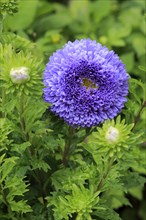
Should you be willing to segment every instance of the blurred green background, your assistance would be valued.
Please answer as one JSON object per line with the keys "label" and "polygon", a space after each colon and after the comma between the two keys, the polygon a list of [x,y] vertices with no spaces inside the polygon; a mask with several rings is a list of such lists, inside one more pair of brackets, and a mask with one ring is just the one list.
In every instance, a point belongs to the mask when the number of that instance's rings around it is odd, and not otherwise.
{"label": "blurred green background", "polygon": [[[142,66],[146,66],[146,30],[145,23],[146,19],[145,8],[145,0],[57,0],[19,0],[19,12],[12,16],[8,16],[4,23],[4,30],[5,32],[9,31],[17,34],[35,43],[37,46],[39,52],[44,58],[44,64],[48,61],[50,55],[69,41],[74,41],[75,39],[90,38],[97,41],[111,49],[113,49],[120,57],[126,65],[127,72],[134,78],[144,82],[146,81],[146,76]],[[134,208],[121,207],[115,201],[115,208],[119,208],[119,212],[123,220],[142,220],[146,219],[145,213],[146,205],[146,195],[142,192],[135,189],[129,196],[130,201]],[[135,106],[132,111],[137,111]]]}
{"label": "blurred green background", "polygon": [[126,65],[126,68],[129,73],[140,76],[142,80],[146,80],[143,72],[138,69],[138,66],[145,65],[145,34],[146,36],[145,24],[146,16],[145,11],[145,0],[55,0],[19,0],[19,12],[13,16],[9,16],[5,21],[4,28],[5,26],[5,31],[11,31],[16,33],[19,35],[29,39],[37,44],[37,46],[44,55],[47,62],[49,56],[57,49],[64,45],[67,41],[84,38],[90,38],[99,42],[118,53],[123,61]]}

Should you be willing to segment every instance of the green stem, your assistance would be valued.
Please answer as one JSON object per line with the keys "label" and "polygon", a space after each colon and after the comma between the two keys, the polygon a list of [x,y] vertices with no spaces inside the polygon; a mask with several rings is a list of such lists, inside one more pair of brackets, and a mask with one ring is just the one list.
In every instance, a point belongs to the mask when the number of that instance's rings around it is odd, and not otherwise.
{"label": "green stem", "polygon": [[24,98],[23,93],[20,97],[20,110],[19,108],[20,112],[19,110],[20,120],[21,127],[24,137],[25,141],[28,141],[28,137],[26,136],[25,129],[26,128],[25,119],[23,115],[24,111]]}
{"label": "green stem", "polygon": [[[19,112],[20,118],[20,122],[23,135],[23,139],[26,141],[29,141],[30,139],[29,133],[26,130],[26,122],[24,114],[25,108],[24,110],[24,105],[25,97],[22,93],[20,96],[20,107]],[[34,169],[32,174],[35,179],[39,184],[42,196],[43,202],[44,205],[45,203],[45,194],[43,188],[43,184],[42,179],[39,173],[35,170]],[[33,146],[30,146],[28,149],[28,154],[31,160],[33,160],[35,155],[35,152]]]}
{"label": "green stem", "polygon": [[3,25],[3,16],[4,15],[0,14],[0,41],[2,37]]}
{"label": "green stem", "polygon": [[4,186],[0,185],[0,189],[2,190],[0,190],[3,200],[3,202],[6,206],[9,214],[11,218],[12,219],[13,219],[13,215],[9,202],[7,200],[6,196],[4,192],[3,187]]}
{"label": "green stem", "polygon": [[[24,106],[25,97],[22,93],[19,98],[20,99],[19,112],[21,128],[23,136],[24,141],[30,141],[30,137],[28,132],[26,130],[26,122],[24,114],[25,109]],[[44,182],[43,184],[43,179],[39,172],[40,171],[34,170],[33,170],[32,174],[34,178],[39,185],[42,197],[43,202],[44,206],[46,202],[45,198],[46,196],[43,188]],[[32,161],[33,159],[34,161],[35,153],[36,151],[34,149],[32,145],[28,148],[28,155]]]}
{"label": "green stem", "polygon": [[110,157],[108,161],[106,170],[101,179],[99,183],[98,184],[97,189],[96,187],[96,191],[100,191],[100,190],[102,187],[110,171],[114,161],[114,157]]}
{"label": "green stem", "polygon": [[[20,107],[19,111],[20,119],[21,128],[23,136],[24,141],[27,141],[25,142],[29,141],[30,137],[29,138],[29,134],[26,130],[26,123],[25,118],[23,114],[24,114],[24,99],[25,97],[22,93],[20,96]],[[34,150],[31,145],[29,148],[29,150],[30,158],[33,154],[34,156]]]}
{"label": "green stem", "polygon": [[6,99],[5,89],[3,86],[2,91],[2,99],[1,103],[2,105],[2,109],[4,106],[4,109],[1,114],[3,118],[6,118],[6,113],[5,109]]}
{"label": "green stem", "polygon": [[144,101],[136,117],[135,117],[133,129],[132,130],[134,129],[138,122],[139,122],[141,113],[144,107],[145,109],[146,105],[146,101]]}
{"label": "green stem", "polygon": [[1,41],[3,29],[3,22],[6,16],[6,13],[2,13],[4,14],[0,13],[0,41]]}
{"label": "green stem", "polygon": [[33,176],[36,181],[37,182],[38,182],[40,189],[40,191],[42,198],[43,205],[46,205],[46,199],[45,201],[46,193],[44,189],[44,184],[42,174],[39,170],[33,170],[32,174]]}
{"label": "green stem", "polygon": [[68,134],[65,142],[65,145],[62,158],[62,163],[65,165],[63,166],[67,166],[69,158],[70,149],[72,144],[72,140],[74,135],[74,128],[70,126],[68,130]]}

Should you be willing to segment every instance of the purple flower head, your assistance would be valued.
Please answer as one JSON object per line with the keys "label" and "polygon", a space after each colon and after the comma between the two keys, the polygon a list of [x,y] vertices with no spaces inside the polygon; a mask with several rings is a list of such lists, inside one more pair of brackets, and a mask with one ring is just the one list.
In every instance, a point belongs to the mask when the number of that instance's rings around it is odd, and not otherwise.
{"label": "purple flower head", "polygon": [[119,58],[113,51],[109,51],[106,47],[89,39],[82,39],[81,41],[77,40],[73,42],[69,42],[60,50],[54,53],[47,65],[44,74],[44,100],[52,104],[51,111],[62,118],[69,124],[75,127],[77,126],[90,127],[98,124],[109,118],[112,119],[119,113],[124,106],[128,92],[128,80],[129,76],[126,72],[123,64]]}

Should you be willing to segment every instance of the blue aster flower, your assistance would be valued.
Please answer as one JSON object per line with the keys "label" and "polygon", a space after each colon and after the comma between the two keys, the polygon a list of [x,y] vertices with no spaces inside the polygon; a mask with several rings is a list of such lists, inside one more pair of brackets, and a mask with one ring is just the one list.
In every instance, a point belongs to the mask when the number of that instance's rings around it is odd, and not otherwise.
{"label": "blue aster flower", "polygon": [[117,55],[113,51],[109,51],[106,47],[89,39],[82,39],[81,41],[77,40],[73,42],[69,42],[60,50],[58,50],[51,56],[44,73],[44,100],[52,104],[51,111],[65,120],[69,125],[74,126],[89,127],[94,126],[102,122],[109,118],[110,119],[114,118],[121,110],[124,106],[128,92],[128,80],[129,76],[126,72],[124,65]]}

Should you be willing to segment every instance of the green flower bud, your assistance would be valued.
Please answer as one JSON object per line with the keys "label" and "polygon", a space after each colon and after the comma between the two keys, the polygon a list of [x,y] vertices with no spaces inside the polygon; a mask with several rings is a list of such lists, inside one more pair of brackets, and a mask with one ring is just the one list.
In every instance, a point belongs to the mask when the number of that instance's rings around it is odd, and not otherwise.
{"label": "green flower bud", "polygon": [[42,95],[42,85],[43,87],[42,80],[42,73],[43,69],[42,60],[35,55],[29,52],[22,51],[22,50],[18,52],[13,48],[11,44],[6,44],[4,45],[0,44],[0,50],[1,70],[1,80],[3,81],[2,86],[3,88],[6,92],[6,94],[16,94],[20,93],[27,94],[27,95],[35,93],[35,95]]}
{"label": "green flower bud", "polygon": [[15,68],[12,68],[10,71],[10,75],[12,82],[17,84],[24,83],[24,82],[29,80],[30,76],[29,78],[28,72],[28,68],[24,67],[19,67]]}
{"label": "green flower bud", "polygon": [[18,6],[17,0],[2,0],[0,3],[0,10],[2,14],[8,13],[8,14],[12,15],[17,12],[18,12],[18,9],[17,4]]}
{"label": "green flower bud", "polygon": [[116,155],[119,159],[120,158],[126,150],[127,151],[132,146],[135,140],[133,137],[135,135],[131,132],[131,128],[132,130],[134,124],[128,124],[130,125],[125,124],[125,120],[122,120],[121,122],[121,118],[120,116],[115,120],[107,120],[100,129],[100,126],[97,131],[92,133],[93,134],[89,137],[88,141],[91,146],[93,146],[94,150],[98,150],[98,152],[105,153],[110,156]]}

